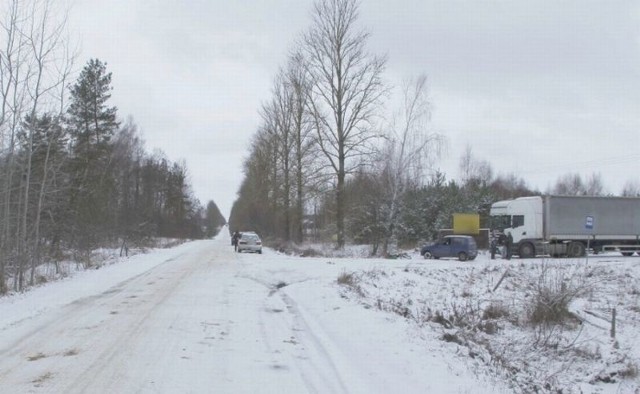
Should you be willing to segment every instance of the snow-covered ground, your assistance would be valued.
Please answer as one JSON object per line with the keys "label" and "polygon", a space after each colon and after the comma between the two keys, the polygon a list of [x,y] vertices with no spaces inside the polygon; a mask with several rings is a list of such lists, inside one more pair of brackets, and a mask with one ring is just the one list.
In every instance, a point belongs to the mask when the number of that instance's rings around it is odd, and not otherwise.
{"label": "snow-covered ground", "polygon": [[[640,257],[592,256],[588,259],[491,261],[485,254],[470,262],[413,259],[391,260],[356,258],[301,258],[282,255],[267,249],[261,254],[235,254],[225,233],[215,240],[199,241],[135,256],[33,289],[27,293],[0,298],[0,392],[40,392],[283,393],[317,392],[362,393],[494,393],[531,392],[640,393],[640,342]],[[569,304],[570,316],[558,311],[558,324],[542,316],[536,306],[552,304],[558,300]],[[612,338],[612,312],[616,311],[615,338]]]}

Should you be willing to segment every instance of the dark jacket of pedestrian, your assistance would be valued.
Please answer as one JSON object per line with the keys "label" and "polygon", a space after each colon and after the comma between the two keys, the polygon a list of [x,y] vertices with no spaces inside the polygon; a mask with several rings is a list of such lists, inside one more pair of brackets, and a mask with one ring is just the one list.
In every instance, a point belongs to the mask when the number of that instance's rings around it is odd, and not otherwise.
{"label": "dark jacket of pedestrian", "polygon": [[238,242],[240,238],[240,234],[237,230],[232,236],[232,244],[233,246],[237,246]]}
{"label": "dark jacket of pedestrian", "polygon": [[506,238],[506,256],[507,260],[510,260],[512,256],[513,242],[513,238],[511,233],[509,232]]}

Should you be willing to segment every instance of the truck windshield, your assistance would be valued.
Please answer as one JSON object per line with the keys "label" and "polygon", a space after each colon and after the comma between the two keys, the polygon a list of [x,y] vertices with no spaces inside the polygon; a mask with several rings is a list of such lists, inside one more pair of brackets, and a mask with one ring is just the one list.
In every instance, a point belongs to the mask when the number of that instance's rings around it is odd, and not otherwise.
{"label": "truck windshield", "polygon": [[508,215],[497,215],[495,216],[491,216],[491,229],[494,230],[499,230],[501,231],[507,228],[511,228],[511,217]]}

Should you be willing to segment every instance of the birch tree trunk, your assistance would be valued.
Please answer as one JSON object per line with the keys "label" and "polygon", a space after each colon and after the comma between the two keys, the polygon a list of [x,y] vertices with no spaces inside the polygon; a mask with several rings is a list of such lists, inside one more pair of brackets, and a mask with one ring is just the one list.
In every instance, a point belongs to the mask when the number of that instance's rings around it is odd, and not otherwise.
{"label": "birch tree trunk", "polygon": [[[13,0],[7,4],[7,13],[2,25],[6,46],[0,53],[0,85],[2,97],[0,120],[0,130],[2,134],[2,148],[7,149],[2,207],[2,227],[0,231],[0,283],[6,283],[6,261],[4,256],[13,255],[18,264],[14,280],[14,289],[21,291],[24,285],[25,271],[30,265],[32,283],[37,262],[32,260],[38,243],[39,231],[34,232],[34,225],[39,225],[38,217],[33,221],[33,209],[38,206],[32,189],[34,164],[34,135],[39,113],[45,107],[57,108],[59,103],[48,98],[49,94],[61,84],[55,73],[66,68],[60,68],[60,51],[64,43],[63,36],[66,23],[66,14],[59,20],[56,15],[52,0],[39,0],[25,1]],[[21,170],[18,189],[14,190],[15,170]],[[20,154],[20,166],[16,159]]]}
{"label": "birch tree trunk", "polygon": [[[17,134],[19,122],[23,114],[25,93],[24,85],[21,81],[21,72],[25,68],[24,47],[20,29],[20,22],[22,18],[19,0],[13,0],[7,6],[7,12],[2,24],[5,46],[0,54],[0,76],[2,100],[2,107],[0,116],[1,148],[6,154],[4,168],[4,186],[2,213],[2,227],[0,231],[0,289],[7,290],[7,273],[6,269],[8,261],[15,261],[19,238],[17,233],[19,224],[19,215],[11,215],[17,211],[13,206],[14,202],[14,188],[16,163]],[[16,284],[14,279],[14,289]]]}
{"label": "birch tree trunk", "polygon": [[403,84],[402,97],[402,106],[390,124],[385,153],[386,157],[384,161],[386,168],[382,172],[388,176],[385,181],[388,197],[385,221],[385,235],[382,254],[388,255],[390,243],[394,240],[401,210],[401,200],[410,185],[419,185],[424,177],[425,171],[429,169],[434,161],[439,155],[445,139],[439,134],[429,130],[428,124],[430,119],[430,106],[427,93],[427,77],[422,75],[417,78],[407,81]]}

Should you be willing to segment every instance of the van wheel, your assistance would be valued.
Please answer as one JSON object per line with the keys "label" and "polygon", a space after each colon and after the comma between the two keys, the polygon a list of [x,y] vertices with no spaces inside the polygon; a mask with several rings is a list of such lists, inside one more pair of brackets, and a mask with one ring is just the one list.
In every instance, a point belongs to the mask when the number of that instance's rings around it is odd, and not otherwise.
{"label": "van wheel", "polygon": [[430,252],[425,252],[423,256],[424,256],[424,259],[432,259],[433,257],[432,253]]}
{"label": "van wheel", "polygon": [[532,244],[527,242],[528,243],[523,243],[519,248],[519,253],[520,258],[531,258],[535,257],[535,250]]}
{"label": "van wheel", "polygon": [[458,255],[459,260],[462,261],[466,261],[468,256],[467,255],[465,252],[460,252]]}

